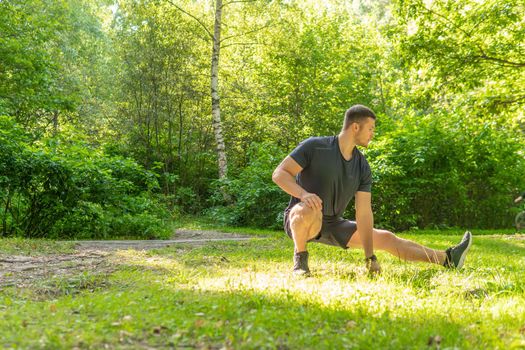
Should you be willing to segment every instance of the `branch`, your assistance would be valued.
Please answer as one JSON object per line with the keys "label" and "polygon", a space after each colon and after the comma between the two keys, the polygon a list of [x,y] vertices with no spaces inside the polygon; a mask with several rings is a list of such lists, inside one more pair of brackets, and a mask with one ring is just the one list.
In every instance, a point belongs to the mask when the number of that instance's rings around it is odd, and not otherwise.
{"label": "branch", "polygon": [[226,48],[230,46],[234,46],[237,45],[242,46],[259,45],[263,45],[265,44],[256,42],[250,43],[235,42],[225,45],[221,45],[221,48]]}
{"label": "branch", "polygon": [[493,57],[488,56],[483,49],[479,43],[472,41],[472,34],[466,31],[444,16],[434,11],[423,6],[424,9],[429,13],[444,20],[444,21],[448,23],[461,32],[465,34],[468,39],[477,47],[481,54],[473,57],[475,59],[480,59],[484,60],[491,61],[498,63],[501,65],[511,67],[525,67],[525,62],[515,62]]}
{"label": "branch", "polygon": [[187,15],[194,19],[206,32],[210,38],[211,39],[213,39],[213,34],[212,34],[201,20],[190,13],[186,11],[174,3],[170,0],[165,0],[172,5],[177,9]]}
{"label": "branch", "polygon": [[[438,17],[439,17],[448,23],[461,32],[465,34],[468,39],[472,42],[472,37],[471,33],[468,32],[463,29],[445,16],[438,13],[428,8],[424,5],[422,7],[429,13]],[[477,42],[473,42],[475,46],[477,46],[480,51],[484,56],[484,52],[481,46]]]}
{"label": "branch", "polygon": [[447,22],[457,29],[462,32],[470,38],[470,34],[463,29],[445,16],[430,9],[423,5],[422,7],[429,13],[441,18],[446,22]]}
{"label": "branch", "polygon": [[224,7],[234,3],[246,3],[255,2],[258,0],[234,0],[223,4],[222,7]]}
{"label": "branch", "polygon": [[[481,59],[498,63],[503,66],[514,67],[525,67],[525,62],[514,62],[494,57],[491,57],[487,55],[480,44],[472,41],[472,34],[466,31],[444,16],[434,11],[423,6],[428,12],[443,19],[457,29],[466,35],[469,40],[474,43],[474,44],[479,50],[481,54],[472,58],[477,59]],[[476,28],[483,20],[482,20],[475,25]]]}
{"label": "branch", "polygon": [[253,30],[237,35],[232,35],[224,38],[220,40],[220,43],[222,43],[222,42],[235,37],[239,37],[247,35],[264,29],[270,26],[270,23],[267,24],[259,28],[257,28]]}
{"label": "branch", "polygon": [[487,56],[483,51],[482,54],[483,55],[473,56],[474,59],[480,59],[497,62],[504,66],[517,67],[525,67],[525,62],[515,62],[502,59],[494,57]]}
{"label": "branch", "polygon": [[499,104],[508,105],[516,103],[520,103],[525,100],[525,95],[521,95],[523,96],[515,95],[513,99],[502,100],[498,100],[494,101],[495,104]]}

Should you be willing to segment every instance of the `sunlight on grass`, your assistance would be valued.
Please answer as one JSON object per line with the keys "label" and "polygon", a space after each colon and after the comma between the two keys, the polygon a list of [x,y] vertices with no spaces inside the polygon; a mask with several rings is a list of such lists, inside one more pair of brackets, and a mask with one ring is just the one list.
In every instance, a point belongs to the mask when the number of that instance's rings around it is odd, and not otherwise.
{"label": "sunlight on grass", "polygon": [[[242,267],[235,266],[222,256],[202,255],[198,259],[180,256],[152,256],[144,252],[127,251],[118,253],[128,264],[167,271],[162,278],[153,281],[174,291],[184,289],[205,293],[255,293],[279,300],[293,300],[298,303],[307,303],[323,309],[338,311],[366,312],[367,316],[379,318],[386,314],[393,318],[407,318],[410,314],[412,318],[423,319],[433,314],[445,317],[474,319],[480,315],[479,305],[472,303],[463,303],[469,299],[497,298],[501,291],[494,292],[489,289],[485,273],[480,274],[473,270],[462,272],[434,267],[423,269],[423,264],[399,264],[393,259],[387,259],[384,265],[386,273],[371,279],[362,266],[349,266],[353,273],[345,275],[330,262],[317,261],[319,273],[314,273],[313,278],[297,278],[290,274],[289,264],[277,263],[268,264],[250,260]],[[514,303],[521,302],[522,306],[512,308],[508,300],[494,303],[482,310],[490,314],[493,319],[508,318],[518,318],[523,310],[523,299],[514,301]],[[508,285],[508,278],[491,279],[500,286]],[[492,271],[493,276],[499,275]]]}
{"label": "sunlight on grass", "polygon": [[[109,259],[116,270],[112,275],[99,277],[72,276],[59,285],[53,284],[46,285],[50,292],[36,298],[13,289],[0,296],[0,327],[7,330],[6,339],[20,347],[81,348],[90,343],[95,348],[132,348],[138,346],[179,348],[270,349],[334,349],[357,348],[423,349],[435,339],[441,339],[442,348],[456,349],[479,348],[523,348],[525,344],[525,299],[522,243],[495,237],[477,237],[465,268],[459,271],[422,263],[407,263],[382,252],[377,252],[384,272],[376,277],[369,276],[364,267],[361,251],[313,245],[310,250],[312,277],[300,278],[292,276],[292,245],[290,240],[270,236],[256,241],[218,242],[201,246],[178,245],[150,251],[124,250],[116,251]],[[443,248],[458,237],[433,235],[414,238]],[[34,320],[24,328],[25,336],[19,333],[18,324]],[[41,324],[46,324],[46,332],[42,335]],[[514,255],[512,259],[504,259],[510,252]]]}
{"label": "sunlight on grass", "polygon": [[127,250],[121,250],[117,251],[115,261],[125,262],[129,264],[153,268],[160,268],[168,270],[183,269],[183,265],[176,260],[170,258],[159,256],[152,256],[145,251],[138,251],[131,249]]}

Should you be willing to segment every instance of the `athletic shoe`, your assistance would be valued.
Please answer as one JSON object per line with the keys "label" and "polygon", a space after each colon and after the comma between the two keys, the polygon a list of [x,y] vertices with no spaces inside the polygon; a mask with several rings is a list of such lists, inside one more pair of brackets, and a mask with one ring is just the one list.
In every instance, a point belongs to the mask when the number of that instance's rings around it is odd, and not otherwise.
{"label": "athletic shoe", "polygon": [[304,252],[294,253],[294,266],[293,271],[294,275],[302,275],[306,276],[310,275],[310,271],[308,267],[308,253],[309,252],[305,251]]}
{"label": "athletic shoe", "polygon": [[446,250],[446,258],[444,264],[445,267],[450,268],[454,268],[459,269],[463,266],[467,253],[469,250],[472,243],[472,235],[470,231],[466,231],[463,237],[461,242],[455,246],[451,247]]}

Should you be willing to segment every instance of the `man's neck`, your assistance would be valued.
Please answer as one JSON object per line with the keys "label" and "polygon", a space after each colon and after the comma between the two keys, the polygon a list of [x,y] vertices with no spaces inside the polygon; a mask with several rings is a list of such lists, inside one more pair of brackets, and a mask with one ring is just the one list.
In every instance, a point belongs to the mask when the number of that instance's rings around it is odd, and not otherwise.
{"label": "man's neck", "polygon": [[345,131],[341,131],[338,136],[338,138],[339,148],[342,155],[345,160],[350,160],[352,157],[353,151],[356,145],[356,144],[353,138],[350,134],[350,133]]}

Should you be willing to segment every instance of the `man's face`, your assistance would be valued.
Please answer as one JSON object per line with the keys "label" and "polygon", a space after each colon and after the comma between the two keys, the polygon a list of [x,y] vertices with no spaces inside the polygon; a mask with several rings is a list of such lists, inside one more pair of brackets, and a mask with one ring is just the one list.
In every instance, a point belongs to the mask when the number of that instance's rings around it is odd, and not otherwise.
{"label": "man's face", "polygon": [[360,146],[367,147],[372,138],[373,138],[375,129],[375,120],[372,118],[367,118],[366,120],[361,122],[357,124],[358,126],[357,132],[355,137],[356,143],[356,144]]}

